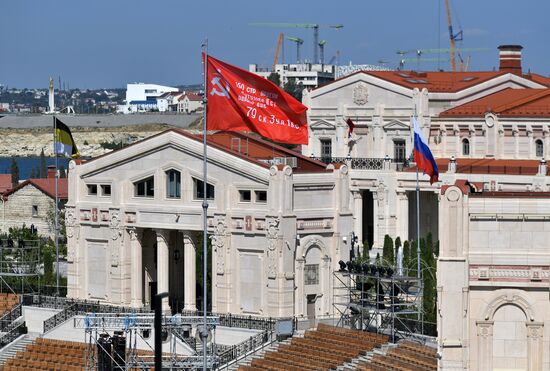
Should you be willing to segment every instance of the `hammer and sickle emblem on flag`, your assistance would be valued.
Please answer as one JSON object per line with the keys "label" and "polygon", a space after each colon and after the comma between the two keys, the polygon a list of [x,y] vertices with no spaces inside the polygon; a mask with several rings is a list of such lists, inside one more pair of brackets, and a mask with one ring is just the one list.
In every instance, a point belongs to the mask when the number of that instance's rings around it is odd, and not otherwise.
{"label": "hammer and sickle emblem on flag", "polygon": [[210,93],[210,95],[215,95],[229,97],[229,92],[230,88],[228,83],[224,79],[223,82],[226,83],[222,85],[222,79],[220,76],[216,76],[212,78],[211,83],[213,87]]}

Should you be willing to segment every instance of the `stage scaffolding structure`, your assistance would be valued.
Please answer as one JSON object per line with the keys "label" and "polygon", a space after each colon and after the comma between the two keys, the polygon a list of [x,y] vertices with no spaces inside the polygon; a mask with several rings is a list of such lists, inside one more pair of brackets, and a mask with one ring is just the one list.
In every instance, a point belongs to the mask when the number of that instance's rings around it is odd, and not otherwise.
{"label": "stage scaffolding structure", "polygon": [[337,326],[363,330],[367,330],[388,335],[393,342],[403,338],[418,339],[422,337],[423,326],[421,313],[422,307],[422,289],[419,284],[418,278],[394,274],[393,269],[378,267],[369,264],[365,269],[360,266],[355,269],[333,271],[333,313],[337,321]]}
{"label": "stage scaffolding structure", "polygon": [[[32,240],[13,239],[11,238],[0,239],[0,277],[1,281],[0,285],[5,285],[12,292],[31,293],[35,292],[35,285],[30,284],[29,280],[34,279],[37,283],[37,280],[43,272],[44,268],[42,264],[41,253],[41,243],[40,239]],[[20,287],[11,287],[16,284]],[[31,289],[25,292],[26,287]],[[10,282],[7,281],[8,277]]]}
{"label": "stage scaffolding structure", "polygon": [[[85,330],[86,356],[85,370],[102,370],[104,366],[99,358],[104,354],[108,354],[109,361],[112,370],[149,370],[154,368],[154,346],[151,344],[149,349],[141,349],[137,347],[153,341],[154,313],[90,313],[73,319],[75,328],[79,328]],[[190,356],[177,353],[178,339],[185,344],[187,339],[195,340],[194,332],[199,340],[199,334],[204,324],[204,318],[200,316],[183,316],[178,314],[170,316],[162,315],[163,344],[169,343],[169,352],[162,352],[162,360],[163,368],[170,369],[200,370],[203,366],[203,349],[201,344]],[[208,369],[215,369],[219,362],[215,341],[215,330],[219,323],[219,317],[209,316],[206,322],[209,335],[207,342],[207,357]],[[124,344],[124,356],[119,356],[114,350],[106,349],[104,340],[106,337],[121,338]]]}

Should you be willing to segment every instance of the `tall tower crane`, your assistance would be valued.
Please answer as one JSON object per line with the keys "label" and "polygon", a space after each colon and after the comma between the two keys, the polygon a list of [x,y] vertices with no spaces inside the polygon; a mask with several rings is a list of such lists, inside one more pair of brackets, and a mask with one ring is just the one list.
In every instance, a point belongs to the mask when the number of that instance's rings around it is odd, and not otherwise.
{"label": "tall tower crane", "polygon": [[455,34],[453,30],[452,22],[451,11],[449,0],[445,0],[446,13],[450,40],[450,48],[451,70],[456,73],[456,41],[463,41],[463,31],[461,30]]}
{"label": "tall tower crane", "polygon": [[321,40],[318,45],[319,45],[320,55],[320,63],[323,64],[324,64],[324,47],[327,41],[325,40]]}
{"label": "tall tower crane", "polygon": [[272,67],[272,71],[275,71],[276,65],[278,62],[279,57],[281,49],[284,39],[284,34],[282,33],[280,33],[278,38],[276,50]]}
{"label": "tall tower crane", "polygon": [[296,56],[297,63],[300,63],[301,59],[301,53],[300,55],[301,46],[304,42],[304,40],[300,38],[296,37],[288,37],[287,35],[286,39],[288,40],[296,43],[297,53],[297,58]]}
{"label": "tall tower crane", "polygon": [[343,24],[326,25],[305,23],[278,23],[260,22],[257,23],[251,23],[248,25],[255,26],[264,27],[287,28],[304,28],[313,29],[313,63],[319,63],[319,56],[318,52],[319,42],[319,28],[330,28],[338,30],[344,28]]}

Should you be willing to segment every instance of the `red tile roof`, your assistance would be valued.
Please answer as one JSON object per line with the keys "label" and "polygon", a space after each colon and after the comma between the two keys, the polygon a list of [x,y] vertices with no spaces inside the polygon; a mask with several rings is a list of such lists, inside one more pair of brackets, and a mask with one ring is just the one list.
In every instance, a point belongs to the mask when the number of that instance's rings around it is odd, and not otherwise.
{"label": "red tile roof", "polygon": [[440,117],[482,117],[488,112],[492,112],[501,117],[550,117],[550,89],[513,89],[509,88],[498,92],[447,110],[440,113]]}
{"label": "red tile roof", "polygon": [[[456,173],[463,174],[480,174],[533,175],[537,174],[540,161],[538,160],[520,160],[498,159],[485,159],[487,158],[477,159],[470,158],[466,159],[456,159]],[[435,160],[441,174],[446,172],[450,159],[448,158],[439,158]],[[416,167],[412,167],[405,170],[406,171],[416,171]]]}
{"label": "red tile roof", "polygon": [[0,193],[4,193],[8,191],[12,188],[12,178],[11,174],[0,174]]}
{"label": "red tile roof", "polygon": [[[55,198],[55,178],[46,178],[42,179],[29,179],[19,184],[14,188],[4,194],[4,196],[8,196],[16,192],[21,189],[30,184],[34,186],[52,198]],[[68,199],[68,182],[67,178],[60,178],[58,184],[58,195],[59,199],[64,200]]]}

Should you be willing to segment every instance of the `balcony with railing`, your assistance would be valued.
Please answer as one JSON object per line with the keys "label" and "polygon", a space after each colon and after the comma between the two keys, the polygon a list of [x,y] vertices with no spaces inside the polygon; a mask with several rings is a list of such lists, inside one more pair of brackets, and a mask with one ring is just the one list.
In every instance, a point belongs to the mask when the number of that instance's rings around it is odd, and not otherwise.
{"label": "balcony with railing", "polygon": [[410,167],[412,161],[408,159],[397,159],[388,157],[382,158],[345,157],[311,157],[314,159],[320,161],[326,164],[335,163],[351,164],[351,169],[362,170],[391,170],[402,171]]}

